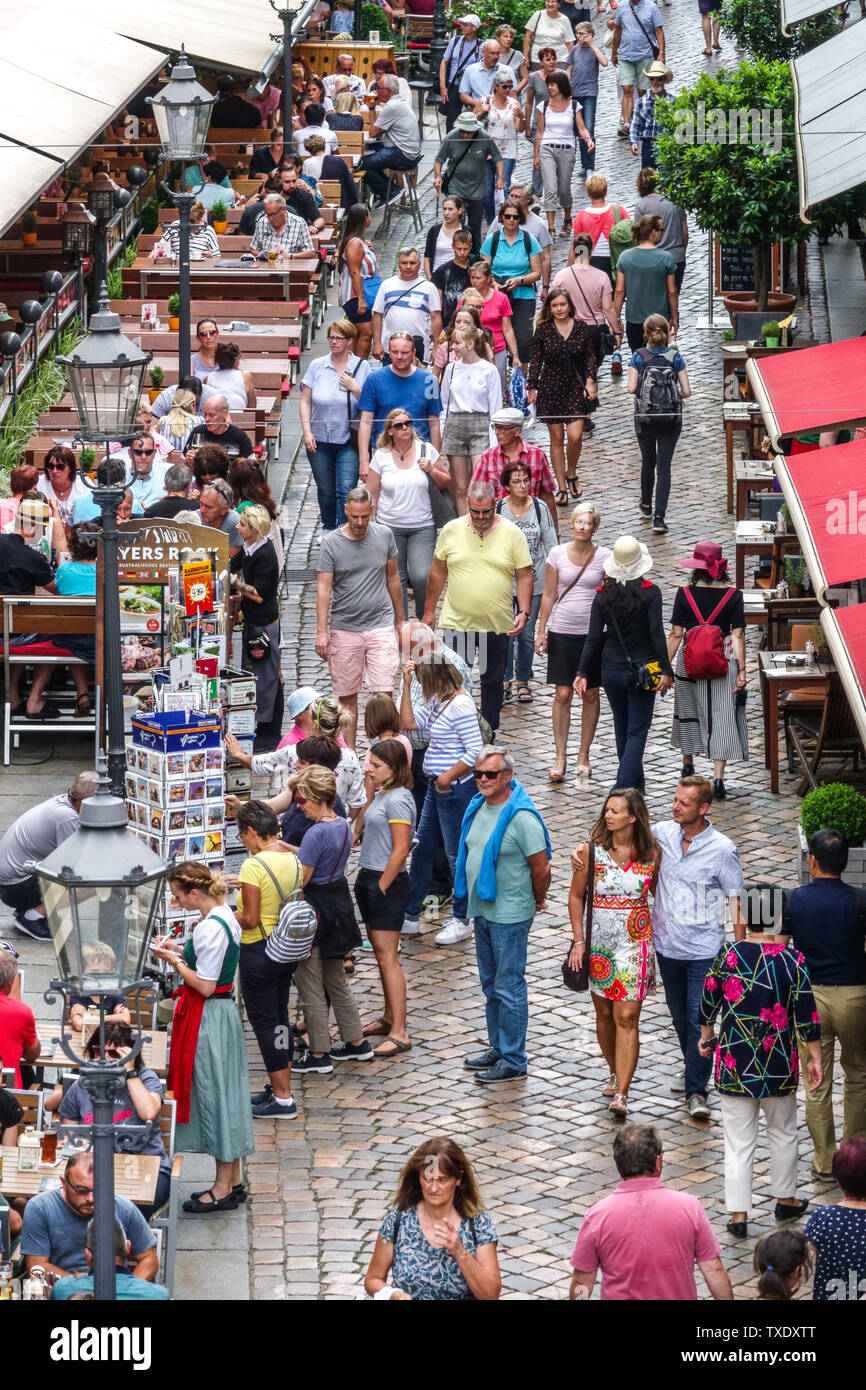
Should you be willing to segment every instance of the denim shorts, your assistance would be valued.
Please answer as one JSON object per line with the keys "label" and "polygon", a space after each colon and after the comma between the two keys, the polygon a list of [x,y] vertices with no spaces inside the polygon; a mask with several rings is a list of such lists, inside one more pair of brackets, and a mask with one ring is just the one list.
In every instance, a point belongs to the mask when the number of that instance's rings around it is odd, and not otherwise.
{"label": "denim shorts", "polygon": [[648,78],[644,76],[644,70],[649,67],[653,60],[652,54],[650,53],[641,59],[636,61],[627,60],[621,57],[618,61],[618,69],[619,83],[623,86],[637,87],[642,91],[648,91],[650,83]]}

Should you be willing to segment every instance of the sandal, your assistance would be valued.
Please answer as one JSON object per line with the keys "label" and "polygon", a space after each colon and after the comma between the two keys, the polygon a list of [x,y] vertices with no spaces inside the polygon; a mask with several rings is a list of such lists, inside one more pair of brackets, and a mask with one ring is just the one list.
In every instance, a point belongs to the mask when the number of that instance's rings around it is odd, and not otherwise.
{"label": "sandal", "polygon": [[509,680],[504,682],[503,687],[503,704],[511,702],[513,697],[512,682]]}
{"label": "sandal", "polygon": [[626,1093],[616,1092],[608,1108],[609,1112],[620,1118],[626,1118],[628,1109]]}
{"label": "sandal", "polygon": [[559,235],[561,239],[571,239],[572,235],[571,226],[564,223]]}
{"label": "sandal", "polygon": [[[184,1212],[201,1214],[215,1212],[233,1210],[237,1209],[238,1201],[234,1191],[230,1192],[226,1197],[220,1199],[216,1198],[212,1188],[198,1193],[193,1193],[189,1199],[182,1204]],[[211,1199],[208,1201],[202,1201],[206,1197]]]}
{"label": "sandal", "polygon": [[571,498],[578,501],[582,496],[583,490],[579,483],[577,475],[570,476],[566,474],[566,480]]}
{"label": "sandal", "polygon": [[81,694],[76,699],[76,705],[74,713],[75,718],[82,718],[89,717],[92,712],[92,708],[89,695],[85,694]]}
{"label": "sandal", "polygon": [[[411,1042],[403,1042],[389,1035],[378,1048],[373,1049],[373,1056],[380,1059],[389,1059],[406,1052],[410,1051],[412,1046]],[[386,1051],[382,1051],[381,1048],[390,1048]]]}
{"label": "sandal", "polygon": [[362,1030],[363,1037],[380,1036],[386,1037],[390,1035],[391,1023],[383,1018],[369,1022]]}
{"label": "sandal", "polygon": [[238,1203],[242,1203],[246,1201],[248,1195],[247,1190],[243,1182],[233,1185],[232,1194]]}
{"label": "sandal", "polygon": [[568,493],[565,488],[557,490],[555,497],[555,502],[558,507],[568,507],[569,501]]}
{"label": "sandal", "polygon": [[585,757],[581,749],[578,756],[577,775],[579,779],[584,778],[588,780],[592,778],[592,768],[587,757]]}
{"label": "sandal", "polygon": [[523,682],[517,684],[518,699],[518,703],[527,704],[533,702],[534,698],[528,684]]}
{"label": "sandal", "polygon": [[617,1095],[616,1086],[616,1077],[615,1073],[611,1073],[608,1082],[602,1090],[602,1095],[606,1097],[613,1097]]}
{"label": "sandal", "polygon": [[344,959],[344,973],[348,976],[354,975],[355,971],[355,961],[353,953],[349,953]]}
{"label": "sandal", "polygon": [[562,783],[565,778],[565,773],[567,765],[567,760],[563,760],[562,765],[562,770],[558,771],[559,763],[555,763],[549,772],[548,777],[549,782],[554,783]]}
{"label": "sandal", "polygon": [[705,48],[702,52],[703,56],[712,57],[712,49]]}

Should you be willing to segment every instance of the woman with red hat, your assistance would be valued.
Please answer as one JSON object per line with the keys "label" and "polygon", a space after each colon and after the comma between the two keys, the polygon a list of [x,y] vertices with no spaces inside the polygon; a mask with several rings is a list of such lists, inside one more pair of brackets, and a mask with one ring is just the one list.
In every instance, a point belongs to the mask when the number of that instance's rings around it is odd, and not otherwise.
{"label": "woman with red hat", "polygon": [[672,610],[672,624],[667,642],[669,659],[675,663],[674,711],[670,745],[681,750],[683,757],[682,776],[693,775],[695,753],[713,759],[714,799],[725,798],[724,772],[727,761],[749,761],[745,707],[746,689],[745,624],[742,592],[731,582],[721,545],[704,540],[695,545],[693,555],[678,562],[692,572],[688,584],[677,589]]}

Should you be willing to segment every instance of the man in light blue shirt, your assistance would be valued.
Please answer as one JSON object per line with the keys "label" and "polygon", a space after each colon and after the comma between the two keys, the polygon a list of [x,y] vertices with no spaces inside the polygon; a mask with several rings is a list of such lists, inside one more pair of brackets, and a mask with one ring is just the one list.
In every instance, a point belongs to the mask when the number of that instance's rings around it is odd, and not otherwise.
{"label": "man in light blue shirt", "polygon": [[[156,457],[156,445],[154,437],[149,431],[142,431],[140,435],[136,436],[129,447],[112,456],[123,462],[126,467],[126,481],[130,488],[134,502],[138,502],[143,510],[155,502],[165,494],[164,479],[167,466]],[[133,464],[137,475],[133,480]]]}
{"label": "man in light blue shirt", "polygon": [[460,94],[463,104],[477,115],[483,115],[488,108],[493,81],[499,62],[501,49],[497,40],[489,39],[481,46],[482,60],[471,64],[465,69],[460,85]]}
{"label": "man in light blue shirt", "polygon": [[707,816],[713,797],[711,782],[694,774],[681,779],[675,791],[671,820],[658,823],[651,828],[663,851],[653,909],[653,942],[660,969],[667,1003],[685,1063],[684,1088],[677,1082],[672,1089],[685,1091],[690,1116],[699,1119],[710,1118],[707,1097],[712,1061],[699,1053],[700,1023],[700,1002],[704,979],[724,941],[727,902],[742,892],[743,876],[736,848],[732,841],[715,829]]}
{"label": "man in light blue shirt", "polygon": [[234,207],[237,196],[233,187],[226,188],[223,182],[227,172],[225,166],[217,160],[209,160],[203,167],[204,182],[201,188],[196,191],[196,199],[204,205],[209,210],[219,201],[223,202],[227,208]]}
{"label": "man in light blue shirt", "polygon": [[[656,58],[665,63],[665,37],[661,13],[654,0],[626,0],[615,12],[616,25],[611,51],[611,63],[618,67],[619,79],[623,92],[619,135],[627,138],[633,112],[635,87],[641,92],[648,90],[648,81],[643,70]],[[653,50],[654,43],[658,48],[658,55]]]}

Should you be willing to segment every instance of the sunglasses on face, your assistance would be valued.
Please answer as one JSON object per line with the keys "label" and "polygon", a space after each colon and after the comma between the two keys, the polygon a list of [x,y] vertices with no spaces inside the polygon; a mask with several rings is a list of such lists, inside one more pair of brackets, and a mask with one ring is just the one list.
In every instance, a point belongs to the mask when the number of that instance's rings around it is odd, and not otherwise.
{"label": "sunglasses on face", "polygon": [[502,220],[519,220],[519,213],[502,213]]}
{"label": "sunglasses on face", "polygon": [[295,802],[300,808],[307,804],[307,798],[303,795],[297,792],[295,794]]}
{"label": "sunglasses on face", "polygon": [[200,330],[198,334],[199,338],[206,338],[218,336],[218,332],[217,328],[212,330]]}
{"label": "sunglasses on face", "polygon": [[484,509],[480,509],[469,507],[469,511],[470,515],[479,517],[488,516],[492,514],[494,510],[494,507],[489,507]]}
{"label": "sunglasses on face", "polygon": [[94,1192],[94,1185],[92,1181],[88,1184],[83,1185],[79,1185],[72,1182],[68,1178],[64,1178],[64,1181],[69,1190],[79,1195],[85,1195]]}
{"label": "sunglasses on face", "polygon": [[152,449],[134,448],[133,446],[132,453],[137,456],[152,457],[155,451]]}
{"label": "sunglasses on face", "polygon": [[407,429],[411,428],[411,421],[398,421],[392,423],[392,429]]}
{"label": "sunglasses on face", "polygon": [[60,462],[54,462],[46,465],[46,471],[65,471],[69,468],[68,464]]}
{"label": "sunglasses on face", "polygon": [[473,774],[476,781],[489,780],[496,780],[501,774],[502,770],[492,771],[475,770]]}

